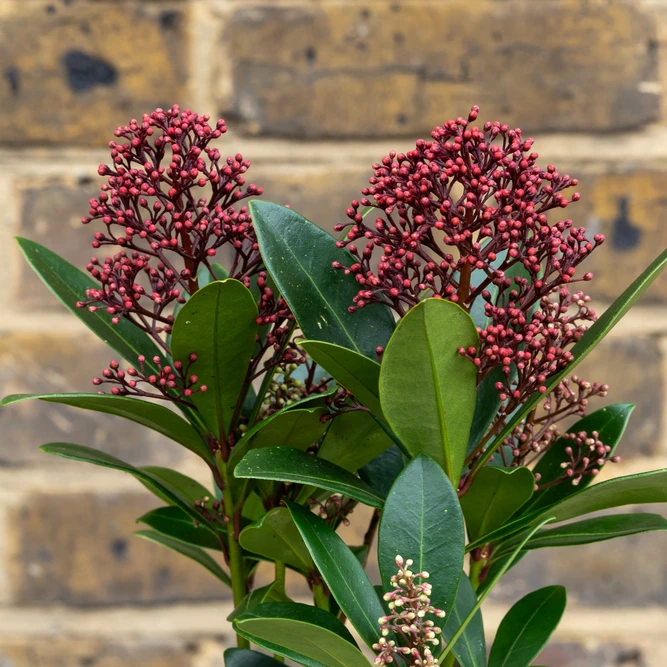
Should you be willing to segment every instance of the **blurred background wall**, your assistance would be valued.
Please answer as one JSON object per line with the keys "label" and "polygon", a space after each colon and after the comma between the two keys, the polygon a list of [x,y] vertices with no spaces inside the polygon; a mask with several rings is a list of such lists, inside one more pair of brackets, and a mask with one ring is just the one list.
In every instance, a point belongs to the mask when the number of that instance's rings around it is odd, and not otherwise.
{"label": "blurred background wall", "polygon": [[[220,147],[229,154],[239,151],[254,161],[248,179],[264,187],[267,199],[288,204],[327,228],[345,219],[345,209],[371,176],[370,165],[393,148],[405,148],[447,119],[466,115],[472,103],[481,105],[480,121],[499,119],[524,128],[544,161],[581,178],[582,200],[567,215],[609,239],[590,262],[598,277],[589,286],[600,312],[667,243],[667,0],[49,0],[0,0],[0,392],[92,391],[91,380],[111,359],[111,353],[57,303],[21,259],[11,236],[34,238],[82,267],[89,256],[92,231],[78,222],[102,182],[95,172],[115,127],[142,113],[176,102],[227,120],[230,131]],[[33,401],[0,411],[0,666],[5,667],[221,667],[230,597],[203,569],[133,536],[134,519],[157,502],[122,474],[47,458],[36,449],[47,441],[67,441],[98,447],[134,463],[172,465],[196,475],[200,472],[176,445],[114,419]],[[544,550],[531,555],[489,605],[487,625],[492,632],[508,602],[541,585],[561,583],[569,586],[570,606],[556,638],[539,664],[597,667],[616,665],[663,667],[667,662],[667,540],[661,534],[563,550]],[[667,434],[663,432],[667,359],[667,279],[666,275],[587,363],[583,375],[612,384],[609,400],[638,403],[621,451],[625,461],[604,474],[624,474],[667,465]]]}

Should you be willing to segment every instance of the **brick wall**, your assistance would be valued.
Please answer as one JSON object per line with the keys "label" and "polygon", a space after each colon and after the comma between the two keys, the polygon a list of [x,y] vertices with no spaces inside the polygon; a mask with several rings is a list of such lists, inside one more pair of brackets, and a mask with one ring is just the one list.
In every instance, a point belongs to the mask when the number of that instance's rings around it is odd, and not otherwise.
{"label": "brick wall", "polygon": [[[535,138],[543,159],[581,178],[582,201],[571,211],[578,221],[609,239],[592,261],[598,278],[591,285],[600,312],[667,242],[667,0],[149,0],[0,0],[0,314],[0,393],[85,390],[112,354],[61,308],[21,260],[11,237],[18,234],[39,240],[81,266],[89,256],[89,233],[77,223],[98,185],[95,172],[114,127],[135,115],[176,102],[228,120],[227,153],[241,152],[253,160],[252,180],[264,186],[267,198],[290,205],[329,229],[339,220],[370,174],[370,165],[392,148],[403,148],[447,118],[465,115],[473,102],[482,106],[481,117],[520,125]],[[115,473],[47,458],[36,450],[42,442],[62,440],[99,447],[133,462],[172,465],[199,477],[204,472],[175,445],[119,421],[52,405],[25,403],[0,412],[0,666],[211,667],[222,665],[229,597],[206,573],[155,545],[133,538],[134,518],[157,503],[132,480]],[[531,588],[559,582],[570,586],[570,606],[555,641],[541,661],[551,667],[624,665],[658,667],[667,664],[667,565],[665,537],[649,535],[572,549],[536,552],[499,589],[489,606],[487,626],[493,631],[509,601]],[[605,474],[623,474],[667,465],[667,435],[663,434],[667,373],[667,275],[586,363],[586,375],[611,383],[610,400],[635,401],[638,406],[621,450],[625,461]]]}

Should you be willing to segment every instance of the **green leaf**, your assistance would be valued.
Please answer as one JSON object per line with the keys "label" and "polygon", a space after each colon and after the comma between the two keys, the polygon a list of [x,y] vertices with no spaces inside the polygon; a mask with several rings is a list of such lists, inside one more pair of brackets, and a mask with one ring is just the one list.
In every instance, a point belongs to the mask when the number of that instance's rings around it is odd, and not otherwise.
{"label": "green leaf", "polygon": [[502,367],[497,367],[478,385],[475,410],[469,438],[467,453],[470,454],[480,442],[482,438],[487,432],[498,415],[501,403],[500,396],[500,392],[495,388],[496,383],[505,380]]}
{"label": "green leaf", "polygon": [[224,652],[225,667],[284,667],[284,663],[278,661],[262,653],[245,649],[231,648]]}
{"label": "green leaf", "polygon": [[189,498],[184,495],[181,491],[170,486],[170,484],[160,477],[154,474],[147,468],[137,468],[106,453],[88,447],[66,443],[48,443],[39,448],[42,452],[64,458],[88,463],[125,472],[133,476],[154,492],[158,492],[160,497],[170,504],[180,507],[189,516],[197,522],[206,526],[216,534],[218,528],[196,509]]}
{"label": "green leaf", "polygon": [[487,466],[480,471],[469,490],[461,499],[461,503],[470,539],[473,540],[500,527],[522,506],[530,499],[533,493],[535,483],[533,474],[528,468],[518,467],[507,470],[500,468]]}
{"label": "green leaf", "polygon": [[380,402],[379,393],[380,364],[359,353],[341,346],[318,340],[307,340],[298,342],[301,346],[317,364],[323,368],[342,386],[355,396],[358,401],[377,415],[380,419],[384,419]]}
{"label": "green leaf", "polygon": [[134,533],[137,536],[152,542],[159,544],[193,560],[204,567],[223,583],[231,588],[231,580],[227,574],[213,558],[201,548],[187,544],[157,532],[149,530],[141,530]]}
{"label": "green leaf", "polygon": [[383,411],[389,424],[411,454],[427,454],[443,468],[453,484],[457,484],[463,468],[476,401],[476,367],[458,352],[459,348],[477,347],[479,343],[476,329],[469,315],[455,303],[439,299],[426,299],[414,308],[401,320],[384,353],[380,376],[380,394]]}
{"label": "green leaf", "polygon": [[[255,347],[258,310],[253,296],[243,284],[235,280],[229,279],[211,283],[198,291],[183,305],[173,326],[172,339],[172,350],[174,359],[184,364],[190,374],[197,374],[199,386],[206,385],[207,392],[194,392],[191,399],[217,437],[224,437],[227,433],[244,385],[249,363]],[[197,360],[190,365],[189,357],[193,353],[197,353]]]}
{"label": "green leaf", "polygon": [[167,506],[150,511],[137,519],[137,523],[143,523],[153,530],[169,538],[194,546],[221,551],[221,542],[210,530],[203,526],[195,524],[192,518],[177,506]]}
{"label": "green leaf", "polygon": [[241,533],[239,539],[241,546],[249,552],[256,553],[271,560],[283,562],[303,572],[311,572],[316,569],[299,531],[296,526],[288,509],[283,507],[279,507],[269,511],[257,521],[244,529]]}
{"label": "green leaf", "polygon": [[449,642],[439,657],[438,664],[442,665],[445,660],[457,644],[459,639],[465,632],[469,623],[473,621],[486,598],[496,584],[509,569],[521,554],[524,546],[539,529],[546,524],[553,520],[551,517],[547,517],[529,531],[514,551],[503,560],[502,564],[494,572],[492,576],[487,577],[486,585],[483,591],[479,592],[477,601],[467,615],[454,634],[450,637]]}
{"label": "green leaf", "polygon": [[[667,519],[661,515],[645,513],[632,513],[626,514],[597,517],[538,532],[523,548],[529,550],[550,547],[558,547],[588,544],[646,532],[661,531],[667,530]],[[505,551],[509,544],[503,543],[499,549],[499,556]]]}
{"label": "green leaf", "polygon": [[667,469],[654,471],[621,477],[596,484],[575,493],[546,508],[539,508],[528,514],[520,516],[514,520],[470,543],[466,550],[471,550],[519,532],[548,514],[558,522],[579,517],[589,513],[626,505],[667,502]]}
{"label": "green leaf", "polygon": [[[379,529],[378,552],[378,561],[385,591],[392,590],[391,577],[397,573],[396,556],[400,555],[405,559],[412,559],[414,563],[410,569],[415,572],[427,571],[430,575],[429,582],[432,586],[431,602],[435,607],[443,610],[448,614],[452,609],[458,588],[464,561],[465,532],[463,518],[456,491],[437,463],[425,456],[421,455],[412,460],[396,480],[387,498]],[[432,618],[436,625],[443,626],[446,619]]]}
{"label": "green leaf", "polygon": [[234,475],[238,478],[247,478],[299,483],[313,486],[344,495],[375,508],[382,508],[384,499],[376,495],[366,483],[348,471],[320,458],[289,447],[273,447],[249,452],[236,467]]}
{"label": "green leaf", "polygon": [[[661,273],[667,263],[667,250],[664,250],[640,276],[628,287],[587,331],[571,349],[573,360],[559,372],[550,377],[546,385],[548,393],[561,381],[567,376],[571,374],[574,369],[609,332],[628,311]],[[478,462],[477,466],[482,466],[507,437],[512,433],[514,429],[533,409],[545,395],[537,392],[526,401],[520,409],[516,411],[503,430],[499,433]]]}
{"label": "green leaf", "polygon": [[[598,432],[600,441],[611,448],[610,455],[614,451],[624,432],[635,405],[626,403],[612,405],[601,408],[575,423],[567,433],[577,433],[583,431],[590,434],[594,431]],[[571,440],[560,437],[547,451],[534,468],[534,473],[540,475],[540,485],[561,478],[563,470],[560,463],[569,460],[564,448],[571,446]],[[529,503],[522,508],[522,513],[526,513],[540,507],[549,506],[580,489],[586,487],[593,481],[594,477],[590,475],[584,475],[578,487],[564,482],[540,491],[537,491]]]}
{"label": "green leaf", "polygon": [[270,584],[253,590],[245,596],[241,602],[228,616],[226,620],[230,622],[247,612],[252,611],[262,604],[272,602],[292,602],[285,593],[284,582],[274,581]]}
{"label": "green leaf", "polygon": [[489,657],[489,667],[528,667],[540,653],[559,623],[566,606],[566,589],[561,586],[549,586],[530,593],[517,602],[504,617],[498,629]]}
{"label": "green leaf", "polygon": [[[456,657],[461,667],[486,667],[486,647],[482,615],[481,610],[478,609],[453,647],[452,651]],[[477,602],[477,595],[467,575],[462,574],[456,598],[452,609],[446,618],[445,626],[442,631],[442,635],[446,642],[450,641],[456,631],[471,611]]]}
{"label": "green leaf", "polygon": [[373,460],[383,452],[392,446],[392,441],[371,415],[363,411],[349,411],[342,414],[333,419],[318,452],[318,458],[326,460],[352,472],[357,470]]}
{"label": "green leaf", "polygon": [[213,461],[212,457],[205,443],[194,428],[190,424],[168,408],[150,402],[128,397],[100,394],[72,393],[74,394],[14,394],[3,399],[0,405],[5,406],[26,400],[37,399],[49,402],[62,404],[121,417],[150,428],[174,440],[207,461]]}
{"label": "green leaf", "polygon": [[234,624],[235,630],[250,641],[264,649],[284,656],[308,667],[370,667],[370,664],[359,650],[344,625],[329,613],[312,606],[294,603],[268,603],[237,618]]}
{"label": "green leaf", "polygon": [[372,585],[357,558],[340,537],[321,519],[304,507],[288,502],[289,510],[318,569],[339,606],[367,645],[371,646],[378,641],[379,634],[378,619],[385,613]]}
{"label": "green leaf", "polygon": [[[212,493],[197,481],[175,470],[167,468],[155,466],[143,466],[136,469],[149,473],[153,479],[157,479],[169,488],[177,491],[184,497],[193,503],[206,497],[215,497]],[[168,503],[173,504],[168,497],[164,497],[159,490],[154,489],[153,482],[143,482],[147,487]]]}
{"label": "green leaf", "polygon": [[405,464],[403,455],[396,445],[392,446],[363,467],[359,471],[360,478],[368,484],[374,491],[378,495],[386,498],[395,481],[404,468]]}
{"label": "green leaf", "polygon": [[336,344],[375,359],[377,346],[385,346],[394,327],[394,321],[389,308],[379,304],[369,305],[352,314],[348,310],[360,288],[354,277],[332,267],[334,260],[348,266],[354,261],[349,253],[336,247],[336,240],[329,234],[294,211],[270,202],[253,200],[249,204],[264,263],[281,293],[289,305],[306,337]]}
{"label": "green leaf", "polygon": [[103,307],[91,313],[87,308],[77,308],[76,303],[80,301],[87,302],[86,289],[99,288],[99,283],[83,272],[47,248],[33,241],[18,236],[17,242],[29,264],[54,295],[75,315],[107,345],[132,364],[136,364],[139,356],[146,356],[146,367],[157,370],[156,366],[152,360],[154,356],[163,357],[155,343],[141,330],[123,317],[117,325],[111,323],[111,317]]}

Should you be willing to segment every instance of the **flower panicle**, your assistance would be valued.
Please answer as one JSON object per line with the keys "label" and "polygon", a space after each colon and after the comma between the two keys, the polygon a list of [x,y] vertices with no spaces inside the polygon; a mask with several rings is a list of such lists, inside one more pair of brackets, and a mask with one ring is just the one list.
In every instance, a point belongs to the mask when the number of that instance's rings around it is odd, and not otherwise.
{"label": "flower panicle", "polygon": [[419,667],[438,665],[430,647],[439,645],[441,629],[435,625],[434,621],[426,618],[429,614],[443,619],[445,612],[432,606],[430,598],[432,590],[431,586],[426,580],[430,577],[428,572],[415,573],[409,568],[414,564],[411,559],[404,560],[399,554],[395,559],[399,572],[391,577],[392,590],[384,594],[384,598],[391,613],[378,619],[382,635],[372,647],[378,654],[374,661],[375,665],[384,665],[393,664],[396,658],[410,659],[408,664]]}

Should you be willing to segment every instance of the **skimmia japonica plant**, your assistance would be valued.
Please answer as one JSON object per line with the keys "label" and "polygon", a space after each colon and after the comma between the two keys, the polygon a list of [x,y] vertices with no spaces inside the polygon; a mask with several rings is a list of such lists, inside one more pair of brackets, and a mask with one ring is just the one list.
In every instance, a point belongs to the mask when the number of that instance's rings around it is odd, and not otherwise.
{"label": "skimmia japonica plant", "polygon": [[[574,178],[538,164],[530,139],[500,123],[476,124],[478,110],[439,127],[407,153],[391,153],[373,166],[373,175],[332,236],[291,209],[261,200],[262,189],[246,180],[250,163],[238,154],[224,159],[218,147],[226,124],[176,107],[157,111],[116,130],[109,165],[100,165],[101,189],[82,222],[93,231],[94,256],[82,272],[32,240],[18,239],[27,260],[59,299],[117,353],[88,393],[8,396],[3,404],[39,399],[114,415],[153,429],[190,450],[211,471],[209,484],[157,466],[136,467],[82,444],[52,443],[41,447],[47,453],[130,473],[164,503],[140,518],[139,535],[192,559],[233,592],[234,610],[229,618],[239,645],[224,654],[227,667],[271,667],[289,661],[309,667],[415,666],[436,665],[527,667],[540,653],[565,610],[565,589],[554,584],[527,594],[509,610],[487,652],[481,607],[496,582],[533,550],[577,545],[667,528],[663,516],[645,513],[588,514],[617,507],[667,501],[667,470],[592,482],[604,467],[620,460],[615,451],[634,406],[627,403],[594,407],[608,387],[575,376],[576,367],[658,276],[667,260],[665,251],[598,319],[583,288],[594,276],[580,265],[604,240],[562,217],[579,198]],[[347,545],[336,530],[359,518],[358,505],[370,507],[370,525],[360,527],[360,544]],[[286,568],[305,578],[311,599],[291,600],[285,587]],[[375,539],[381,585],[373,586],[365,570]],[[275,573],[269,585],[254,585],[259,564]]]}

